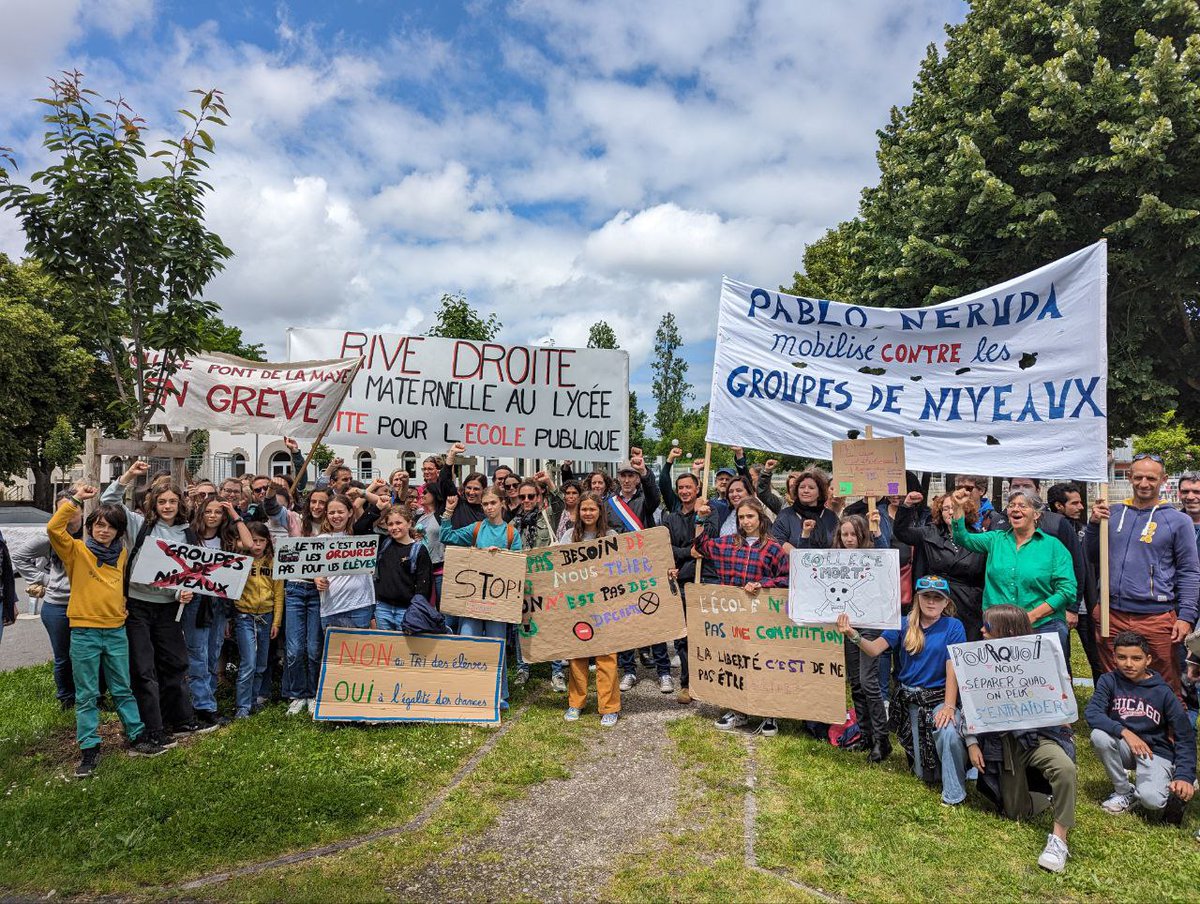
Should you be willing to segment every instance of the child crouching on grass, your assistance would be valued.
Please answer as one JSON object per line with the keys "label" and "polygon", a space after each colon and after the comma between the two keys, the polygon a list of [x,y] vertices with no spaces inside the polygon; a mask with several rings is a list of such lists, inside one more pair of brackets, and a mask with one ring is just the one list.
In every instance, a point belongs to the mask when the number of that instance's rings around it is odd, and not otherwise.
{"label": "child crouching on grass", "polygon": [[[1137,632],[1122,631],[1112,640],[1116,670],[1102,675],[1084,712],[1091,731],[1091,743],[1114,785],[1114,791],[1101,805],[1106,812],[1119,815],[1137,803],[1147,810],[1163,812],[1166,823],[1181,825],[1184,806],[1194,793],[1196,754],[1196,734],[1180,701],[1159,674],[1150,669],[1150,644]],[[1130,783],[1128,771],[1135,770],[1135,781]]]}
{"label": "child crouching on grass", "polygon": [[272,579],[273,561],[273,547],[269,528],[262,521],[247,525],[251,538],[252,568],[241,598],[235,601],[234,629],[240,658],[236,695],[237,705],[235,718],[244,719],[261,709],[269,690],[268,654],[271,640],[277,636],[283,618],[284,598],[284,581]]}
{"label": "child crouching on grass", "polygon": [[72,538],[67,527],[84,502],[100,493],[96,487],[79,483],[71,497],[64,499],[46,527],[51,545],[62,562],[71,586],[67,612],[71,632],[70,655],[76,690],[77,740],[83,754],[74,776],[81,778],[90,777],[97,768],[101,749],[98,702],[100,674],[102,669],[128,740],[128,753],[132,756],[158,756],[167,750],[149,739],[130,686],[129,651],[125,628],[126,613],[124,583],[127,555],[122,542],[128,528],[123,506],[102,504],[85,521],[83,540]]}

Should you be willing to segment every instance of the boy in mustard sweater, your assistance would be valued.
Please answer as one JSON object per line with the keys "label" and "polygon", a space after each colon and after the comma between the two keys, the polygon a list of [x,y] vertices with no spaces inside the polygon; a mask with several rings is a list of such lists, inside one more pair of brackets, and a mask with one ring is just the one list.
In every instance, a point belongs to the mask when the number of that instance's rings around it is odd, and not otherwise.
{"label": "boy in mustard sweater", "polygon": [[127,556],[122,541],[127,529],[127,519],[121,506],[101,505],[85,520],[84,539],[76,540],[68,532],[69,523],[85,501],[98,495],[98,488],[80,482],[71,497],[64,499],[46,527],[52,547],[62,561],[71,585],[67,613],[71,631],[70,654],[76,689],[77,740],[83,756],[75,771],[76,778],[91,777],[98,765],[100,750],[98,696],[101,667],[128,739],[128,753],[132,756],[158,756],[167,750],[148,739],[130,686],[128,644],[124,627],[126,615],[124,581]]}

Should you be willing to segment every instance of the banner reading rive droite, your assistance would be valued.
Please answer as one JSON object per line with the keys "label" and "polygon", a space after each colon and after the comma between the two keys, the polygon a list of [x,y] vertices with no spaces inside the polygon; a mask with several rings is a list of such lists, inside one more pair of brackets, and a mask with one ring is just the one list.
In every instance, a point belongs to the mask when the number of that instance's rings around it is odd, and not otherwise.
{"label": "banner reading rive droite", "polygon": [[366,359],[335,420],[327,442],[429,452],[463,441],[469,454],[617,460],[628,455],[628,356],[625,351],[531,346],[508,346],[499,343],[350,331],[291,328],[288,332],[288,358],[309,359],[320,349],[339,350],[335,356]]}

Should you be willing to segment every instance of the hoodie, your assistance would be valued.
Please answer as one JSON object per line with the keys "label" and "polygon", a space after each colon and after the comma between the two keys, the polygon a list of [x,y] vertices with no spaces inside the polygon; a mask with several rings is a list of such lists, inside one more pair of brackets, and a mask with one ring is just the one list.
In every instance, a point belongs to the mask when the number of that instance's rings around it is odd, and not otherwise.
{"label": "hoodie", "polygon": [[[1197,619],[1197,603],[1200,596],[1200,558],[1197,553],[1196,532],[1189,516],[1162,503],[1147,509],[1136,509],[1127,501],[1111,506],[1109,534],[1109,555],[1111,606],[1114,610],[1141,615],[1156,615],[1177,609],[1177,618],[1195,626]],[[1090,561],[1099,561],[1099,526],[1089,522],[1085,534],[1085,549]]]}
{"label": "hoodie", "polygon": [[1132,682],[1117,670],[1103,675],[1097,683],[1092,697],[1085,709],[1085,717],[1090,726],[1119,739],[1124,728],[1133,731],[1150,747],[1154,754],[1175,763],[1174,779],[1192,783],[1196,775],[1196,734],[1179,699],[1158,673],[1151,671],[1146,679]]}

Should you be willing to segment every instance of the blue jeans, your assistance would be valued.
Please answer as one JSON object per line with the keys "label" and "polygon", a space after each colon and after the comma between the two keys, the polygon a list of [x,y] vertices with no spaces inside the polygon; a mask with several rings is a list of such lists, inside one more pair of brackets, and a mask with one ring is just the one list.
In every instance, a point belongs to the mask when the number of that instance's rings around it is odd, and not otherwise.
{"label": "blue jeans", "polygon": [[517,669],[524,672],[528,673],[529,667],[523,658],[517,629],[518,625],[514,623],[507,624],[506,645],[513,650]]}
{"label": "blue jeans", "polygon": [[357,628],[368,628],[374,613],[374,606],[366,606],[360,608],[339,613],[327,617],[323,616],[320,619],[322,633],[331,627],[338,628],[352,627]]}
{"label": "blue jeans", "polygon": [[272,612],[257,614],[236,612],[234,616],[234,631],[239,651],[239,667],[236,692],[237,706],[236,715],[240,717],[249,715],[260,697],[266,696],[265,691],[269,689],[268,657],[273,616]]}
{"label": "blue jeans", "polygon": [[[43,602],[40,615],[42,623],[49,637],[54,661],[54,679],[56,687],[56,697],[65,706],[74,705],[76,695],[70,657],[70,628],[66,613],[66,605]],[[103,694],[103,684],[99,692]]]}
{"label": "blue jeans", "polygon": [[[459,635],[467,637],[485,637],[506,640],[509,625],[506,623],[461,616],[459,620]],[[502,650],[501,661],[501,700],[507,704],[509,697],[509,691],[506,656]]]}
{"label": "blue jeans", "polygon": [[[653,644],[650,649],[652,654],[657,675],[661,677],[671,675],[670,657],[667,651],[666,642]],[[618,653],[618,670],[621,675],[630,674],[636,674],[637,656],[637,650],[630,650]]]}
{"label": "blue jeans", "polygon": [[[199,628],[196,623],[199,610],[204,603],[194,601],[184,606],[182,618],[182,625],[188,656],[187,685],[194,711],[215,712],[217,708],[215,696],[216,682],[210,663],[213,635],[218,627],[215,611],[212,625]],[[224,630],[224,620],[222,617],[219,627],[222,639]],[[217,643],[218,656],[221,646]]]}
{"label": "blue jeans", "polygon": [[407,608],[377,601],[375,609],[376,628],[380,630],[400,631]]}
{"label": "blue jeans", "polygon": [[1065,658],[1068,663],[1070,662],[1070,630],[1064,618],[1058,618],[1033,629],[1034,633],[1045,634],[1057,634]]}
{"label": "blue jeans", "polygon": [[557,675],[564,676],[568,665],[568,660],[553,660],[551,663],[551,672],[552,676]]}
{"label": "blue jeans", "polygon": [[282,697],[293,700],[315,698],[319,676],[321,653],[322,628],[320,617],[320,596],[314,584],[307,582],[288,581],[285,585],[285,669],[283,678]]}
{"label": "blue jeans", "polygon": [[[942,801],[948,804],[957,804],[966,799],[966,772],[967,754],[965,744],[955,722],[942,728],[935,730],[935,741],[941,763]],[[914,757],[913,768],[914,774],[920,777],[923,772],[919,739],[918,713],[920,708],[911,704],[908,708],[913,738]]]}

